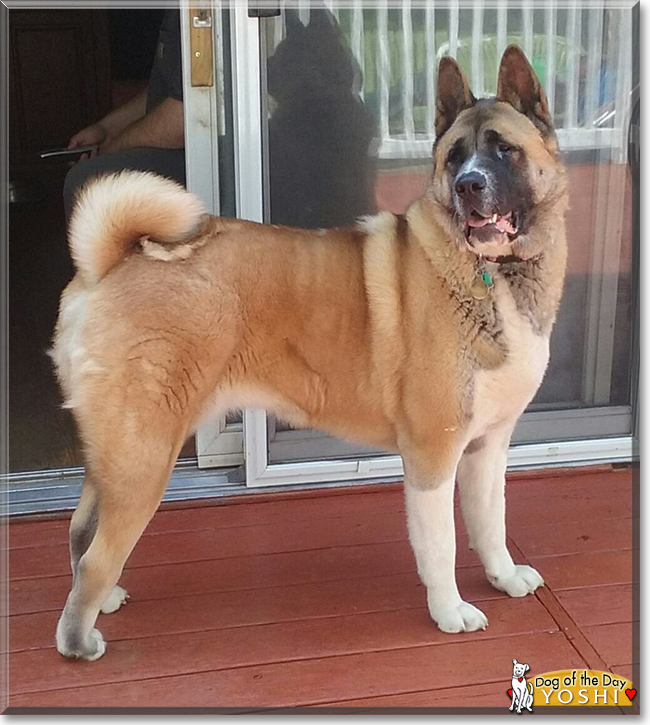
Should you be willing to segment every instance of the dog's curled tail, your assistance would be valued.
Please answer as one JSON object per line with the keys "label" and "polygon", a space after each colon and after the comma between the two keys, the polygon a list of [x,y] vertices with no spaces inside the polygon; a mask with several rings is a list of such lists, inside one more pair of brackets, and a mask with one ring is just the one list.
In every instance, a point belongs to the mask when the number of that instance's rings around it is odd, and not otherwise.
{"label": "dog's curled tail", "polygon": [[87,285],[93,285],[100,281],[112,268],[116,266],[143,237],[167,244],[181,243],[191,239],[196,233],[206,213],[201,200],[170,179],[148,172],[127,170],[94,178],[81,189],[76,199],[69,227],[69,246],[75,266]]}

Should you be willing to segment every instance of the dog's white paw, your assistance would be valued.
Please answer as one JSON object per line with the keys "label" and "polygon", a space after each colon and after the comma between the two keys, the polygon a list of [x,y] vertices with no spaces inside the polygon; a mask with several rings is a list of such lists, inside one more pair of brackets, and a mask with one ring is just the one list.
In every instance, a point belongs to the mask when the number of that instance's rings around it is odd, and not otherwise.
{"label": "dog's white paw", "polygon": [[85,642],[79,642],[74,638],[64,636],[64,628],[58,626],[56,639],[57,645],[57,650],[64,656],[73,659],[82,659],[88,661],[94,661],[103,656],[106,650],[106,643],[100,631],[94,628],[90,632]]}
{"label": "dog's white paw", "polygon": [[488,625],[488,620],[482,611],[467,602],[461,601],[460,603],[451,608],[440,611],[429,605],[429,609],[431,616],[438,626],[443,632],[450,633],[469,632],[481,629],[485,629]]}
{"label": "dog's white paw", "polygon": [[119,585],[116,585],[101,606],[100,611],[105,614],[109,614],[118,610],[129,598],[127,591]]}
{"label": "dog's white paw", "polygon": [[94,653],[90,653],[84,656],[85,660],[92,661],[96,660],[103,656],[106,650],[106,643],[100,631],[94,628],[90,632],[90,639],[94,644],[96,649]]}
{"label": "dog's white paw", "polygon": [[527,565],[515,565],[513,573],[506,577],[488,576],[488,578],[493,587],[506,593],[512,597],[522,597],[532,593],[539,587],[544,585],[544,581],[541,575],[533,568]]}

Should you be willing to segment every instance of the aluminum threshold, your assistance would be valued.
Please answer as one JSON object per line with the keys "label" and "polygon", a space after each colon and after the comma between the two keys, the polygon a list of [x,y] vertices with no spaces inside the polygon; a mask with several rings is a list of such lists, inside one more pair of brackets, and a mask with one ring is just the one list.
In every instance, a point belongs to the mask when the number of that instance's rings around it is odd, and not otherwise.
{"label": "aluminum threshold", "polygon": [[[317,488],[326,488],[400,481],[401,475],[379,475],[333,481],[276,485],[267,485],[262,488],[246,487],[242,468],[200,470],[193,459],[179,462],[175,469],[163,498],[163,502],[227,497],[234,495],[253,495],[261,491],[266,493]],[[5,482],[4,501],[5,511],[9,516],[50,513],[74,509],[79,497],[83,480],[83,468],[69,468],[37,472],[28,472],[9,475]],[[564,454],[556,458],[539,456],[539,444],[512,446],[510,450],[508,471],[631,462],[638,459],[638,444],[631,436],[619,438],[592,439],[561,444]],[[334,461],[322,461],[325,466]]]}

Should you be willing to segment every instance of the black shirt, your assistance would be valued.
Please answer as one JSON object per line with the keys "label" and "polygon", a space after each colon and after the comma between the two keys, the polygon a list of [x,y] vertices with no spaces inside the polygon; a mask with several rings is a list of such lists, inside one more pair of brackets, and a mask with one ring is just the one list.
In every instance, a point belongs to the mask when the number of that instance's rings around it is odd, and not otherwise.
{"label": "black shirt", "polygon": [[147,99],[146,112],[150,111],[166,98],[170,97],[182,101],[183,97],[182,67],[180,23],[180,10],[174,9],[165,11],[158,37],[158,41],[150,76]]}

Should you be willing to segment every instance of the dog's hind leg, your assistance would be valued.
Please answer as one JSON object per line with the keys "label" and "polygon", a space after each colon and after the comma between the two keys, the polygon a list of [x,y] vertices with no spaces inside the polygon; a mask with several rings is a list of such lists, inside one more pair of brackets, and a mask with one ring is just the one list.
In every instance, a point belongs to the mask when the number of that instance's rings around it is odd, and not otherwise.
{"label": "dog's hind leg", "polygon": [[97,526],[97,493],[89,473],[87,472],[83,485],[80,499],[71,520],[69,536],[71,567],[73,578],[75,577],[79,561],[90,545],[94,537]]}
{"label": "dog's hind leg", "polygon": [[[95,535],[97,528],[98,500],[96,487],[93,483],[91,475],[87,472],[84,482],[80,499],[71,521],[70,530],[70,549],[71,567],[74,581],[76,574],[78,563],[89,547]],[[128,594],[125,589],[116,584],[101,607],[101,612],[107,614],[117,611],[128,598]]]}
{"label": "dog's hind leg", "polygon": [[505,475],[508,447],[514,424],[509,424],[491,431],[481,438],[470,443],[460,461],[457,474],[462,508],[471,547],[478,553],[489,581],[496,588],[514,597],[521,597],[533,592],[545,582],[536,570],[526,565],[515,565],[506,545],[505,504]]}
{"label": "dog's hind leg", "polygon": [[101,635],[94,627],[98,613],[114,590],[126,560],[158,505],[170,472],[170,465],[157,468],[152,460],[152,466],[145,476],[131,476],[125,469],[123,480],[131,490],[125,495],[124,491],[102,491],[98,509],[97,531],[90,545],[77,564],[75,580],[57,628],[57,647],[60,653],[69,657],[91,660],[99,658],[105,652],[105,644]]}
{"label": "dog's hind leg", "polygon": [[[85,437],[90,440],[89,465],[94,493],[85,493],[75,523],[73,540],[76,553],[80,553],[84,536],[79,532],[88,531],[94,516],[87,512],[96,511],[96,530],[91,542],[76,563],[73,586],[58,624],[56,638],[58,651],[67,657],[94,660],[102,656],[106,648],[102,636],[94,627],[100,609],[110,602],[125,562],[157,507],[184,438],[185,428],[174,416],[161,414],[154,418],[151,410],[123,411],[122,419],[128,421],[128,435],[125,429],[113,437],[100,434],[94,438],[87,430]],[[110,421],[101,427],[104,432],[114,429]],[[115,425],[118,429],[122,422],[115,418]]]}

